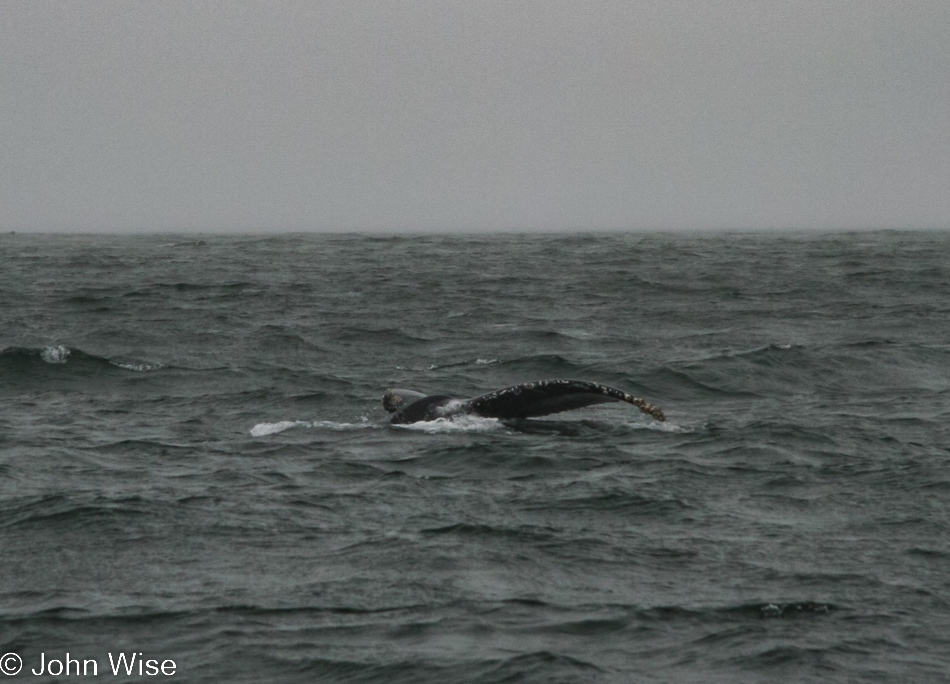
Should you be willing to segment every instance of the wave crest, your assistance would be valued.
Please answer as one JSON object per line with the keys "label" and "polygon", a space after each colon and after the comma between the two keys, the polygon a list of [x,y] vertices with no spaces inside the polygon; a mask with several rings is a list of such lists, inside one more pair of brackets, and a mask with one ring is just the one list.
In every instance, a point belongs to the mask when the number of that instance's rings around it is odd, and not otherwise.
{"label": "wave crest", "polygon": [[12,372],[17,371],[27,373],[31,371],[39,371],[51,366],[66,366],[70,369],[83,368],[88,370],[117,368],[134,372],[144,372],[166,368],[164,364],[128,358],[120,358],[112,359],[85,352],[80,349],[61,344],[41,347],[9,347],[0,351],[0,368]]}

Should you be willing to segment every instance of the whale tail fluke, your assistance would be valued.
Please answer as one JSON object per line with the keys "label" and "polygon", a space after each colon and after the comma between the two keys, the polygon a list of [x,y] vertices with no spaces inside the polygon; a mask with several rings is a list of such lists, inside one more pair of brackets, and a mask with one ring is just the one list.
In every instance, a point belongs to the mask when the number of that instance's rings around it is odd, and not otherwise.
{"label": "whale tail fluke", "polygon": [[525,383],[498,390],[467,400],[461,400],[448,395],[426,395],[411,390],[389,389],[382,398],[383,407],[391,414],[390,423],[403,424],[447,418],[460,414],[473,414],[481,417],[503,419],[522,419],[544,416],[603,403],[616,402],[629,403],[659,421],[666,421],[662,410],[622,390],[596,383],[586,381],[554,379]]}
{"label": "whale tail fluke", "polygon": [[643,399],[618,389],[597,383],[574,380],[542,380],[508,387],[468,400],[465,404],[471,412],[480,416],[504,419],[530,418],[553,414],[602,403],[623,402],[636,406],[640,411],[660,421],[665,421],[665,415],[661,409],[650,404]]}

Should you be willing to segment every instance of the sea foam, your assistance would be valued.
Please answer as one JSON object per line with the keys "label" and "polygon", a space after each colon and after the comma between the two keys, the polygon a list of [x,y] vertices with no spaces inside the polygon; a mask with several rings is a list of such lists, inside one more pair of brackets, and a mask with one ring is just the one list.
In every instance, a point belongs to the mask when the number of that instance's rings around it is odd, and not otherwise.
{"label": "sea foam", "polygon": [[380,426],[366,420],[359,423],[348,423],[332,421],[281,421],[273,423],[260,423],[251,428],[250,432],[251,436],[260,437],[280,433],[293,428],[316,428],[337,431],[341,431],[370,428]]}

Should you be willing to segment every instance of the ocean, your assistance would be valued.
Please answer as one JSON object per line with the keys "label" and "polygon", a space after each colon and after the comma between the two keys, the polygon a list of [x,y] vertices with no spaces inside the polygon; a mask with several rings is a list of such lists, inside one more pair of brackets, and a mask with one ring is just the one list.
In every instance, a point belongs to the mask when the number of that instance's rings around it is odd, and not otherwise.
{"label": "ocean", "polygon": [[[477,683],[950,682],[950,232],[885,232],[843,234],[309,235],[0,235],[0,669],[29,681],[89,681]],[[624,404],[607,404],[536,419],[508,422],[475,417],[402,426],[388,424],[379,398],[391,387],[468,397],[522,382],[549,378],[591,380],[632,392],[666,411],[663,424]]]}

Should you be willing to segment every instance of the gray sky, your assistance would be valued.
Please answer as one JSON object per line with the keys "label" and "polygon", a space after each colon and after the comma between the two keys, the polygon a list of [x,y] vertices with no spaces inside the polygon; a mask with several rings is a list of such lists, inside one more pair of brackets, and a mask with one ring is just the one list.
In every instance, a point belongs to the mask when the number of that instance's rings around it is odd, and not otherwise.
{"label": "gray sky", "polygon": [[319,0],[182,2],[165,0],[0,0],[0,230],[99,231],[470,230],[950,227],[950,3],[945,0],[492,0]]}

